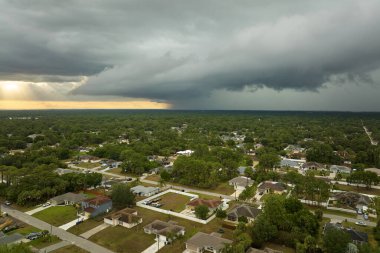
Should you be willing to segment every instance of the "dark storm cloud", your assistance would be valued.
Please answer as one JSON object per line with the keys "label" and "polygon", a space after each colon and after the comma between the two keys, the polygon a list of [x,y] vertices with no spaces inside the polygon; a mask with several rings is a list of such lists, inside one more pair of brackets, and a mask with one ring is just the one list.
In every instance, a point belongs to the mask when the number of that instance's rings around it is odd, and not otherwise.
{"label": "dark storm cloud", "polygon": [[72,91],[72,94],[119,96],[169,101],[176,104],[208,95],[217,90],[239,91],[267,87],[276,90],[292,89],[304,91],[315,91],[328,82],[341,82],[352,81],[360,83],[373,81],[370,72],[380,68],[380,2],[375,0],[327,1],[143,1],[107,1],[93,0],[71,1],[1,1],[0,9],[0,32],[0,80],[8,77],[57,82],[77,76],[89,76],[87,83]]}

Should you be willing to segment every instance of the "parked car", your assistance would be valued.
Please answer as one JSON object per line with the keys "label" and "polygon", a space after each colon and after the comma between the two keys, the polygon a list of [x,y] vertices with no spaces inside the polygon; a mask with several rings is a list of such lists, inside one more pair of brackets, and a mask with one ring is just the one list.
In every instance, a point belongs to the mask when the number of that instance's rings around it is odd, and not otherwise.
{"label": "parked car", "polygon": [[355,222],[356,225],[365,226],[366,226],[366,223],[362,221],[357,221],[359,222]]}
{"label": "parked car", "polygon": [[51,205],[51,203],[49,202],[47,202],[43,204],[43,207],[46,207]]}
{"label": "parked car", "polygon": [[6,200],[4,203],[5,205],[10,206],[12,203],[10,201]]}
{"label": "parked car", "polygon": [[369,216],[368,218],[368,214],[363,214],[363,218],[366,220],[368,220]]}

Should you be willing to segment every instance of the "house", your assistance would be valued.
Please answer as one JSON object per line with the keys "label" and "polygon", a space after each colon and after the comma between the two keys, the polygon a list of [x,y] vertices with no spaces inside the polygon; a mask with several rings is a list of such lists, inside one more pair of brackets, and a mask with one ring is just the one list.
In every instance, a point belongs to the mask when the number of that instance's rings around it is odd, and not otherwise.
{"label": "house", "polygon": [[15,234],[5,235],[0,238],[0,245],[7,245],[19,243],[24,239],[24,236],[18,233],[13,233]]}
{"label": "house", "polygon": [[138,215],[136,210],[130,208],[126,208],[121,210],[104,217],[104,223],[109,224],[113,226],[115,226],[119,225],[127,228],[131,228],[141,223],[142,223],[142,217]]}
{"label": "house", "polygon": [[191,210],[195,210],[196,207],[200,205],[204,205],[208,207],[211,212],[212,210],[212,212],[218,209],[223,207],[223,201],[219,200],[220,199],[214,200],[208,200],[197,198],[192,200],[188,203],[187,204],[187,209]]}
{"label": "house", "polygon": [[234,208],[227,213],[227,219],[230,221],[236,222],[238,221],[240,217],[245,217],[250,222],[254,221],[254,220],[261,212],[261,210],[257,208],[248,205],[242,204],[244,205],[240,205]]}
{"label": "house", "polygon": [[176,152],[177,155],[181,155],[188,156],[192,155],[194,152],[195,151],[189,150],[183,150],[185,151],[180,151]]}
{"label": "house", "polygon": [[177,223],[172,221],[166,222],[158,220],[156,220],[151,223],[145,226],[144,227],[144,232],[148,234],[155,234],[156,236],[156,240],[165,244],[171,243],[174,239],[185,234],[185,227],[177,225]]}
{"label": "house", "polygon": [[330,171],[336,173],[343,173],[350,174],[351,172],[351,168],[347,167],[347,166],[331,165],[330,167]]}
{"label": "house", "polygon": [[50,201],[52,205],[72,205],[81,203],[81,202],[87,198],[87,197],[85,194],[81,193],[78,194],[69,192],[52,198],[52,199],[48,200]]}
{"label": "house", "polygon": [[303,164],[302,167],[303,170],[321,170],[325,169],[325,166],[319,163],[315,162],[307,162]]}
{"label": "house", "polygon": [[344,228],[341,224],[333,223],[326,223],[323,229],[323,234],[330,229],[335,229],[342,230],[348,234],[350,235],[352,242],[358,245],[369,242],[368,241],[368,234],[358,231],[355,230],[351,228]]}
{"label": "house", "polygon": [[354,192],[338,192],[333,195],[330,199],[334,204],[334,202],[338,202],[344,205],[351,206],[349,207],[355,208],[358,210],[362,210],[364,206],[365,207],[368,207],[372,202],[371,198],[365,195]]}
{"label": "house", "polygon": [[380,175],[380,169],[376,168],[365,168],[367,169],[363,169],[366,171],[372,172],[376,173],[379,177]]}
{"label": "house", "polygon": [[286,188],[284,184],[278,182],[270,181],[264,181],[258,185],[258,192],[261,193],[268,193],[272,192],[277,194],[281,194],[285,192],[286,192]]}
{"label": "house", "polygon": [[239,190],[243,190],[247,187],[252,186],[254,182],[253,180],[247,177],[243,176],[239,176],[239,177],[234,178],[230,180],[229,181],[229,185],[234,186],[235,189]]}
{"label": "house", "polygon": [[89,163],[91,162],[92,163],[100,162],[102,160],[99,158],[94,156],[88,155],[82,155],[78,157],[78,159],[80,162]]}
{"label": "house", "polygon": [[284,253],[281,251],[275,250],[268,248],[264,248],[263,250],[254,248],[250,248],[245,252],[248,253]]}
{"label": "house", "polygon": [[289,145],[283,150],[286,151],[289,153],[293,154],[302,153],[305,149],[301,147],[298,145]]}
{"label": "house", "polygon": [[220,253],[223,248],[227,245],[232,243],[232,241],[227,239],[222,238],[220,234],[215,233],[207,234],[202,232],[198,232],[186,242],[186,249],[183,253],[198,253],[205,252]]}
{"label": "house", "polygon": [[156,187],[147,187],[140,185],[137,186],[133,187],[132,186],[131,190],[135,195],[148,197],[157,194],[160,190],[160,188]]}
{"label": "house", "polygon": [[282,157],[280,163],[280,167],[288,167],[298,169],[300,169],[302,166],[306,161],[302,159],[291,159]]}
{"label": "house", "polygon": [[109,198],[105,196],[98,196],[93,198],[84,200],[81,205],[84,212],[85,216],[90,217],[94,217],[100,214],[108,212],[112,209],[112,200]]}
{"label": "house", "polygon": [[68,169],[60,168],[58,168],[54,171],[59,175],[61,175],[73,173],[79,173],[79,171]]}

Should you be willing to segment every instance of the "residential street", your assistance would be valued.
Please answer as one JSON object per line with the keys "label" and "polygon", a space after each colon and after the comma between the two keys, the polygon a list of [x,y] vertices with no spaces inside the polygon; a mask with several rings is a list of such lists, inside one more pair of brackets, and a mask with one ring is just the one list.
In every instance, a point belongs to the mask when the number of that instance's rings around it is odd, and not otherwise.
{"label": "residential street", "polygon": [[369,221],[365,221],[362,219],[357,219],[341,216],[329,214],[323,214],[323,217],[341,221],[346,220],[353,223],[360,221],[364,221],[367,225],[368,226],[375,227],[377,223]]}
{"label": "residential street", "polygon": [[14,209],[8,207],[4,205],[1,205],[1,210],[11,216],[33,226],[42,230],[46,230],[59,237],[62,241],[67,241],[79,247],[92,253],[110,253],[114,252],[105,248],[90,241],[65,231],[65,230],[58,228],[36,218]]}

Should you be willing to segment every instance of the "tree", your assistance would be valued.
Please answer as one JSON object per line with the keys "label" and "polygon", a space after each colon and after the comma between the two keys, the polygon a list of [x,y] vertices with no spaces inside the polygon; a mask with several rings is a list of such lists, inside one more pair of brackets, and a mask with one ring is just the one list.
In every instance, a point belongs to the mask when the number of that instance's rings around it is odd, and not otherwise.
{"label": "tree", "polygon": [[318,220],[318,221],[322,221],[323,217],[323,213],[322,209],[318,209],[316,210],[315,211],[315,215]]}
{"label": "tree", "polygon": [[220,209],[217,209],[216,213],[216,217],[222,219],[226,218],[227,216],[227,215],[226,211],[219,208]]}
{"label": "tree", "polygon": [[331,228],[326,231],[325,230],[325,234],[323,238],[323,245],[325,249],[326,252],[333,253],[344,253],[346,252],[348,243],[351,241],[350,235],[340,229],[335,228]]}
{"label": "tree", "polygon": [[259,156],[259,167],[266,170],[271,170],[275,167],[279,165],[280,161],[280,159],[278,155],[273,153],[265,153]]}
{"label": "tree", "polygon": [[195,207],[195,214],[197,218],[205,220],[207,219],[209,211],[209,208],[207,206],[203,205],[199,205]]}
{"label": "tree", "polygon": [[271,223],[268,219],[268,218],[263,215],[259,215],[256,219],[252,228],[252,234],[253,242],[256,246],[261,247],[261,245],[265,242],[270,240],[276,237],[278,232],[277,227]]}
{"label": "tree", "polygon": [[111,196],[113,204],[113,206],[119,209],[127,207],[132,206],[135,204],[135,196],[131,191],[129,186],[125,184],[114,184],[112,187],[112,191]]}
{"label": "tree", "polygon": [[0,248],[0,253],[30,253],[34,252],[29,248],[29,246],[23,243],[19,243],[21,244],[9,245],[1,245]]}

